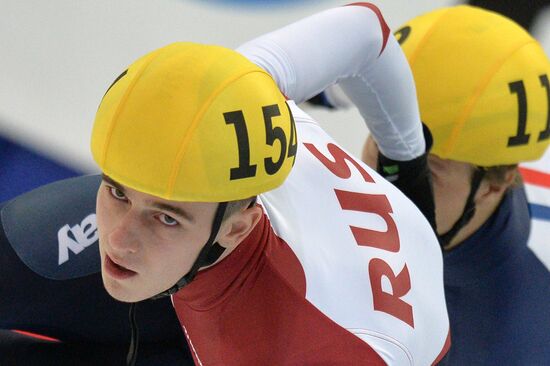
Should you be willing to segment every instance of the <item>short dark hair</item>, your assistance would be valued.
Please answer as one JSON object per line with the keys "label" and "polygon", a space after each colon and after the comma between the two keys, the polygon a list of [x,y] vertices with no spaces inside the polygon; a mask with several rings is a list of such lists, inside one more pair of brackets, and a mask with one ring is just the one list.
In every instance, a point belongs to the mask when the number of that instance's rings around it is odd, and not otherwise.
{"label": "short dark hair", "polygon": [[518,164],[513,164],[511,165],[501,165],[484,168],[485,172],[485,177],[483,178],[487,180],[493,184],[504,184],[506,181],[506,174],[512,170],[514,174],[514,179],[512,184],[509,188],[514,188],[519,186],[523,183],[521,175],[518,169]]}
{"label": "short dark hair", "polygon": [[252,203],[256,201],[256,196],[248,198],[239,200],[229,201],[227,204],[223,219],[222,221],[224,221],[230,217],[230,216],[246,207],[251,205]]}

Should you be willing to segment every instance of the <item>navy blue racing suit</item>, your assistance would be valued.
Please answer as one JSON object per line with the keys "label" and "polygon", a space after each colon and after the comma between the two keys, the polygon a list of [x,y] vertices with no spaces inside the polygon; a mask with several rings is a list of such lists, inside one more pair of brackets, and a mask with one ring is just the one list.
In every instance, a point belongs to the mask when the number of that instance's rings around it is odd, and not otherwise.
{"label": "navy blue racing suit", "polygon": [[[116,301],[108,295],[102,284],[95,217],[95,198],[101,179],[97,176],[86,176],[61,181],[39,188],[0,205],[0,365],[124,365],[130,341],[129,304]],[[147,300],[137,304],[136,313],[139,330],[139,344],[137,365],[193,365],[186,342],[169,298]],[[14,329],[35,333],[60,340],[56,342],[39,339],[13,332]]]}

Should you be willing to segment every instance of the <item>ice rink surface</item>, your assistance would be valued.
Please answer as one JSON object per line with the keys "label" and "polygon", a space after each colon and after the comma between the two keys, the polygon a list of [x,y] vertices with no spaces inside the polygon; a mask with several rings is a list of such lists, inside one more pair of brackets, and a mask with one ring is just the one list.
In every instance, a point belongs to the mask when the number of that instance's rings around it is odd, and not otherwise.
{"label": "ice rink surface", "polygon": [[[56,0],[49,2],[25,0],[0,0],[0,9],[0,134],[37,149],[41,153],[81,171],[92,172],[96,171],[89,152],[89,138],[94,115],[101,97],[114,78],[132,61],[148,51],[175,41],[190,41],[218,44],[232,48],[249,39],[326,8],[343,5],[348,2],[327,0],[285,2],[281,5],[228,5],[229,1],[155,0],[102,0],[88,1]],[[335,138],[353,152],[358,153],[367,131],[355,111],[332,113],[313,111],[314,115]],[[438,7],[452,5],[456,1],[444,0],[386,0],[374,2],[383,12],[391,28],[396,29],[409,18]]]}

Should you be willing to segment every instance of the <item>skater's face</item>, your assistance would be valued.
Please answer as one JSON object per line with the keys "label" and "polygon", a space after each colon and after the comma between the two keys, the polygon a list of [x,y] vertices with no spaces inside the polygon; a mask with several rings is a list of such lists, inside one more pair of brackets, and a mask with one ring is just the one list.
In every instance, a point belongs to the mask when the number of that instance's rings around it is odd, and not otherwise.
{"label": "skater's face", "polygon": [[189,271],[199,252],[209,237],[214,216],[218,203],[180,202],[166,200],[128,188],[105,176],[97,195],[97,215],[102,274],[104,285],[109,294],[120,301],[135,302],[148,298],[168,289]]}

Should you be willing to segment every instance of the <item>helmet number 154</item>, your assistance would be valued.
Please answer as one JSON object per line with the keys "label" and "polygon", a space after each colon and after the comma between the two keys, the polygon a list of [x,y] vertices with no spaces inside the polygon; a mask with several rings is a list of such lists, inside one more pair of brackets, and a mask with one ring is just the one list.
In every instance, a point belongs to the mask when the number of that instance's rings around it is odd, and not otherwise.
{"label": "helmet number 154", "polygon": [[[297,140],[294,120],[289,108],[290,122],[290,136],[288,139],[283,128],[277,126],[273,127],[273,118],[281,115],[278,104],[274,104],[262,107],[263,116],[266,134],[266,139],[265,143],[270,146],[274,146],[275,142],[278,141],[280,145],[280,151],[278,158],[275,160],[271,157],[264,158],[264,168],[267,174],[272,175],[276,174],[282,166],[286,158],[296,157],[297,148]],[[235,129],[237,139],[239,158],[239,166],[230,169],[230,180],[242,179],[256,176],[257,164],[251,164],[250,157],[250,142],[248,134],[247,125],[242,110],[228,112],[223,114],[226,124],[232,124]]]}

